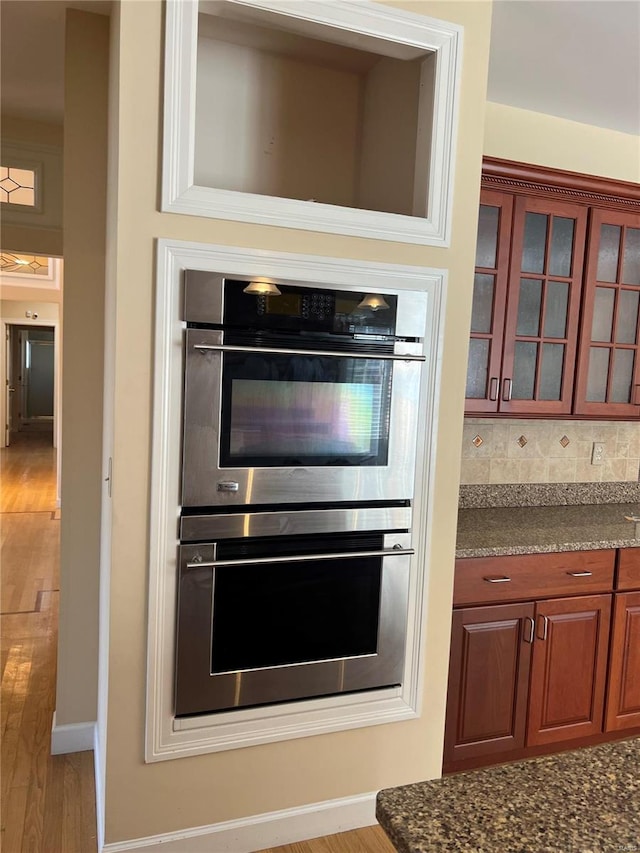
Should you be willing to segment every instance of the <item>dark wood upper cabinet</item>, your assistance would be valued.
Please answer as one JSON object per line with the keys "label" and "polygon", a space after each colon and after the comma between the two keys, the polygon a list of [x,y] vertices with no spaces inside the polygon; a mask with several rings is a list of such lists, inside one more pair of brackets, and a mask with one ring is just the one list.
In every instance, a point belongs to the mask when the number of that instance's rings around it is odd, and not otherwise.
{"label": "dark wood upper cabinet", "polygon": [[507,194],[483,190],[480,204],[466,396],[468,412],[538,413],[568,414],[571,410],[586,227],[586,209],[578,205],[523,197],[513,198]]}
{"label": "dark wood upper cabinet", "polygon": [[466,392],[468,412],[498,412],[504,326],[512,221],[513,200],[511,195],[490,191],[482,191],[477,236],[468,373]]}
{"label": "dark wood upper cabinet", "polygon": [[586,209],[578,205],[532,198],[518,197],[515,204],[510,271],[508,290],[500,400],[500,411],[507,413],[522,413],[567,414],[571,413],[587,215]]}
{"label": "dark wood upper cabinet", "polygon": [[640,418],[640,191],[633,184],[486,158],[483,165],[466,399],[466,413],[567,417]]}
{"label": "dark wood upper cabinet", "polygon": [[640,214],[594,209],[591,213],[589,246],[586,265],[584,293],[583,328],[578,367],[575,410],[577,414],[640,417]]}

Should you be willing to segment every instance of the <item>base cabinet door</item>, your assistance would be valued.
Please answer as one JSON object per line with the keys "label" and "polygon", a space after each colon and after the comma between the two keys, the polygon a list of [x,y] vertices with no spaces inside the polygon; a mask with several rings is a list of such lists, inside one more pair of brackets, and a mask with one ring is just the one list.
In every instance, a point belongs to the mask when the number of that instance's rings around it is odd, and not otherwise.
{"label": "base cabinet door", "polygon": [[463,759],[506,752],[523,747],[525,740],[527,698],[533,629],[534,603],[512,604],[454,610],[453,615],[444,764],[446,768]]}
{"label": "base cabinet door", "polygon": [[536,603],[536,626],[532,660],[527,745],[531,746],[554,743],[597,734],[602,732],[612,596],[607,594],[545,601]]}
{"label": "base cabinet door", "polygon": [[640,726],[640,592],[618,593],[614,599],[614,607],[611,644],[609,684],[608,691],[605,730],[610,732],[633,728]]}

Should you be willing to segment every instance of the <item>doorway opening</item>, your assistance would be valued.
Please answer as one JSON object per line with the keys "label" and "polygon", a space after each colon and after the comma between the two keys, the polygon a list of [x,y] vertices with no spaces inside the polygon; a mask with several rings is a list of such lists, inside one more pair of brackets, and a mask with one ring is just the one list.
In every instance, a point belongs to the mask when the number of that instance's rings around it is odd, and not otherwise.
{"label": "doorway opening", "polygon": [[55,446],[54,434],[55,412],[55,327],[14,324],[8,324],[6,339],[6,389],[7,397],[6,406],[5,443],[7,447],[17,443],[23,447]]}

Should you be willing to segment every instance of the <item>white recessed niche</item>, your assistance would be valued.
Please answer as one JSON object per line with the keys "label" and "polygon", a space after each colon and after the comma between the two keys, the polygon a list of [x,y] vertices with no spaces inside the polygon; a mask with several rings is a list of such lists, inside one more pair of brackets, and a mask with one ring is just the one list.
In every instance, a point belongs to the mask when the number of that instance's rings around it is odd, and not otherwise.
{"label": "white recessed niche", "polygon": [[365,0],[325,0],[277,2],[273,0],[168,0],[166,24],[165,123],[162,210],[407,242],[448,245],[461,34],[457,26]]}
{"label": "white recessed niche", "polygon": [[[265,26],[200,13],[198,27],[195,156],[195,180],[198,185],[406,215],[425,215],[426,194],[416,193],[419,210],[414,212],[414,184],[420,112],[428,112],[432,100],[434,57],[409,47],[406,58],[395,58]],[[421,94],[426,104],[420,111]]]}

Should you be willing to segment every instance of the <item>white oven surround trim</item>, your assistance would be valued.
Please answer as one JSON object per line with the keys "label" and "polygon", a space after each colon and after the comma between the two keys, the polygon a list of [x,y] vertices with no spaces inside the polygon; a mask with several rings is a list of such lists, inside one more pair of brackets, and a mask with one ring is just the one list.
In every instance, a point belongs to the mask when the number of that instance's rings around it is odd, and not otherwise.
{"label": "white oven surround trim", "polygon": [[[425,608],[429,565],[426,545],[431,524],[432,473],[434,466],[436,424],[447,270],[357,261],[161,239],[157,240],[157,275],[152,453],[151,472],[149,581],[145,761],[152,762],[373,725],[413,719],[420,715],[424,664]],[[181,424],[183,324],[180,318],[183,270],[211,270],[239,277],[263,276],[309,282],[318,286],[354,288],[357,281],[366,281],[366,290],[390,294],[399,290],[419,290],[427,294],[426,358],[421,393],[424,430],[418,441],[414,518],[425,521],[413,529],[415,554],[412,559],[404,685],[400,687],[220,713],[176,720],[173,712],[174,658]]]}
{"label": "white oven surround trim", "polygon": [[[195,184],[195,150],[197,29],[200,4],[191,0],[167,0],[165,23],[163,162],[160,210],[167,212],[224,219],[417,244],[449,247],[450,241],[459,94],[464,32],[461,26],[365,0],[224,0],[231,10],[235,6],[241,16],[279,16],[296,21],[299,31],[324,27],[340,33],[340,43],[363,47],[363,40],[378,39],[378,50],[400,57],[403,50],[423,49],[434,56],[436,65],[432,95],[426,86],[420,103],[417,147],[427,146],[426,156],[417,156],[413,206],[416,216],[396,214],[200,186]],[[419,185],[429,176],[427,192]]]}

